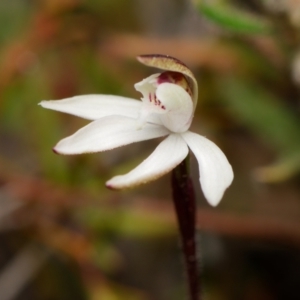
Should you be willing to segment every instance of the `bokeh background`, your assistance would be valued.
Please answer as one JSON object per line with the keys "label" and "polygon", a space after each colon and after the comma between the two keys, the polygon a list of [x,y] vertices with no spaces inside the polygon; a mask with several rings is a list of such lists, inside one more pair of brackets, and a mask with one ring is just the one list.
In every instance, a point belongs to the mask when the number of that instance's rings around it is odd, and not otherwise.
{"label": "bokeh background", "polygon": [[130,170],[150,154],[159,141],[153,140],[102,153],[68,157],[56,155],[50,150],[60,139],[73,133],[88,122],[75,117],[43,109],[37,105],[41,100],[58,99],[80,94],[114,94],[140,98],[132,85],[156,71],[141,65],[135,59],[136,55],[155,53],[172,55],[186,63],[193,71],[199,82],[199,100],[192,130],[206,136],[218,144],[226,154],[234,169],[235,179],[217,209],[208,206],[199,187],[196,160],[191,156],[192,172],[198,199],[197,227],[201,276],[206,300],[254,300],[299,299],[300,275],[300,89],[300,0],[206,0],[199,1],[177,0],[0,0],[0,7],[0,300],[84,300],[152,300],[185,299],[185,280],[171,195],[169,174],[150,184],[124,192],[113,192],[105,188],[105,181],[115,175]]}

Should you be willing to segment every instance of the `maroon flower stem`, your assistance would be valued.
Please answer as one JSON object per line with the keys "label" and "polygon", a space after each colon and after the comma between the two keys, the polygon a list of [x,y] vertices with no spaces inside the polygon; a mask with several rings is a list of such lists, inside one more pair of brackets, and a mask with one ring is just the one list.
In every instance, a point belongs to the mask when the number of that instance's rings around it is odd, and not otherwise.
{"label": "maroon flower stem", "polygon": [[193,186],[188,170],[189,156],[172,171],[172,182],[173,198],[178,222],[181,241],[181,245],[184,257],[184,262],[185,262],[190,300],[200,300],[199,296],[200,294],[200,286],[198,280],[198,271],[196,251],[196,236],[195,238],[196,231],[195,227],[196,219],[196,204]]}

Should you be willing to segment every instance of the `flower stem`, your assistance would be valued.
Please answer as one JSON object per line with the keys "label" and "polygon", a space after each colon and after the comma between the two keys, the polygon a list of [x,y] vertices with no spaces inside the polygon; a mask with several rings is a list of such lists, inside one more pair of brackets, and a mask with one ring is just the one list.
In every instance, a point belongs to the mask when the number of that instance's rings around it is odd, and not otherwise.
{"label": "flower stem", "polygon": [[173,197],[177,218],[178,221],[182,247],[187,275],[188,285],[190,300],[199,300],[200,288],[198,280],[198,270],[196,252],[196,241],[195,237],[196,231],[195,227],[196,213],[196,204],[194,190],[193,186],[188,170],[189,156],[172,171],[172,183]]}

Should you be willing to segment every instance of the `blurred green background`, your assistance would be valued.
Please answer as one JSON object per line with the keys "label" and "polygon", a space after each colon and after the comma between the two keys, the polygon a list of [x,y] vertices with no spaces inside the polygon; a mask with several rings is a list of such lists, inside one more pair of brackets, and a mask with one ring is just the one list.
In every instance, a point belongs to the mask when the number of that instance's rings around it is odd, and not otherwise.
{"label": "blurred green background", "polygon": [[183,61],[194,71],[199,83],[199,100],[192,130],[216,142],[226,154],[235,171],[235,179],[218,208],[208,207],[199,186],[196,160],[192,157],[192,172],[198,199],[198,240],[205,300],[252,300],[299,299],[300,273],[300,62],[300,2],[289,0],[202,0],[192,2],[188,0],[0,0],[0,236],[0,300],[58,300],[73,299],[112,300],[185,299],[185,280],[171,196],[169,175],[139,188],[122,192],[108,191],[103,184],[112,176],[129,170],[143,160],[157,144],[157,139],[102,153],[69,157],[56,155],[50,150],[59,140],[73,133],[87,122],[75,117],[43,109],[37,105],[42,100],[57,99],[82,94],[113,94],[139,98],[132,85],[156,71],[141,65],[135,60],[136,55],[156,53],[171,55]]}

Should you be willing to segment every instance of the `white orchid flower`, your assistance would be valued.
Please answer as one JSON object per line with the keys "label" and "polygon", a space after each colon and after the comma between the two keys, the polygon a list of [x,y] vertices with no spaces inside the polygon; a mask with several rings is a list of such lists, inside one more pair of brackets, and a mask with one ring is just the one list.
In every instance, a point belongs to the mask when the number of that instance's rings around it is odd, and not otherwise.
{"label": "white orchid flower", "polygon": [[184,160],[188,154],[190,148],[199,163],[200,182],[204,195],[209,203],[214,206],[218,204],[227,188],[233,180],[233,172],[231,166],[224,154],[213,142],[202,136],[188,130],[191,124],[197,102],[197,83],[191,71],[182,63],[178,60],[169,56],[157,55],[143,55],[138,57],[138,60],[146,65],[159,68],[166,71],[149,77],[134,85],[135,89],[142,94],[142,101],[119,96],[105,95],[89,95],[77,96],[61,100],[49,101],[43,101],[39,104],[45,108],[67,113],[94,121],[70,136],[61,140],[54,148],[55,152],[61,154],[78,154],[104,151],[141,141],[166,136],[164,140],[160,143],[151,155],[138,166],[125,175],[116,176],[106,182],[106,186],[113,189],[121,189],[131,187],[157,179],[172,170]]}

